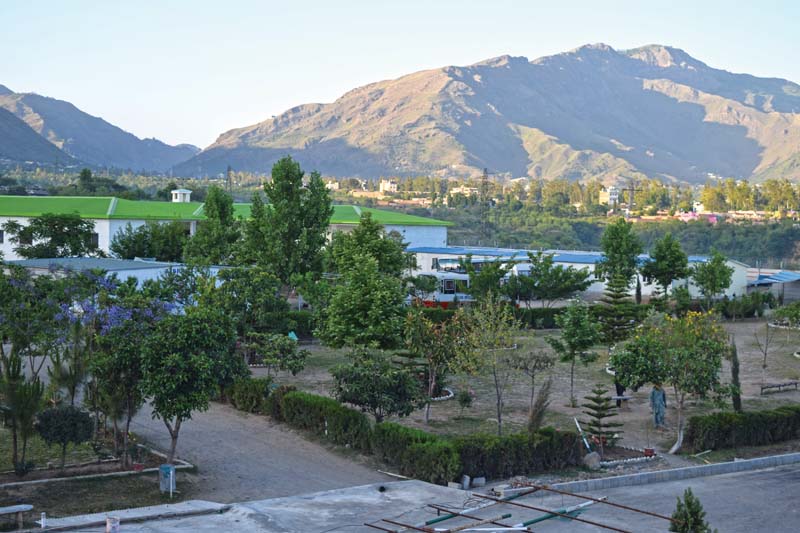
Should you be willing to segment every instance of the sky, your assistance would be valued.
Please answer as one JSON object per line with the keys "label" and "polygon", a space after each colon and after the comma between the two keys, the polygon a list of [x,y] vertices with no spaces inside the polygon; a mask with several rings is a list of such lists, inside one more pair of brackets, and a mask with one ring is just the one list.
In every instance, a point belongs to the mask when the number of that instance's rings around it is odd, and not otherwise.
{"label": "sky", "polygon": [[205,148],[226,130],[259,122],[299,104],[332,101],[349,90],[368,83],[445,65],[465,65],[505,54],[535,58],[567,51],[584,44],[603,42],[619,50],[655,43],[678,47],[711,66],[735,72],[800,81],[800,2],[767,0],[643,2],[639,1],[441,0],[364,1],[242,0],[143,0],[120,2],[81,0],[0,0],[0,83],[17,92],[32,92],[65,100],[140,137],[156,137],[171,144],[191,143]]}

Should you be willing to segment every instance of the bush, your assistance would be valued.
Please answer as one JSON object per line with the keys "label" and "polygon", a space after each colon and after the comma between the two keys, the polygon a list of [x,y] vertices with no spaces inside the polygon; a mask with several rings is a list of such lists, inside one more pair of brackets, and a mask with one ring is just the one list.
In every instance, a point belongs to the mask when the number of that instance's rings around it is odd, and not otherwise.
{"label": "bush", "polygon": [[463,473],[473,477],[484,476],[490,479],[497,479],[520,475],[525,475],[548,470],[561,469],[579,462],[578,436],[574,433],[557,431],[551,428],[544,428],[532,434],[522,433],[499,437],[492,435],[478,434],[455,439],[454,444],[458,451]]}
{"label": "bush", "polygon": [[533,329],[553,329],[557,327],[555,317],[564,311],[564,308],[546,308],[536,307],[534,308],[516,308],[514,313],[516,319],[522,323],[526,327]]}
{"label": "bush", "polygon": [[291,392],[298,390],[295,386],[287,385],[281,385],[269,395],[265,403],[265,412],[271,416],[275,421],[285,421],[282,408],[283,408],[283,400],[284,396]]}
{"label": "bush", "polygon": [[266,401],[270,393],[270,389],[272,382],[271,377],[257,378],[247,377],[236,380],[231,388],[230,396],[233,406],[240,410],[252,413],[265,413]]}
{"label": "bush", "polygon": [[456,311],[453,309],[446,309],[439,307],[434,307],[428,308],[424,307],[421,309],[424,316],[429,320],[435,323],[439,324],[445,322],[449,320],[455,315]]}
{"label": "bush", "polygon": [[396,423],[384,422],[375,425],[372,435],[372,450],[380,459],[386,462],[399,465],[405,452],[411,445],[421,443],[432,442],[440,439],[439,437],[421,430],[409,428]]}
{"label": "bush", "polygon": [[413,443],[406,449],[401,460],[401,474],[432,483],[445,484],[458,476],[461,471],[461,466],[458,452],[452,442],[442,440],[432,440],[434,441]]}
{"label": "bush", "polygon": [[753,411],[739,413],[731,412],[723,412],[691,417],[688,422],[686,437],[687,442],[695,452],[711,449],[732,448],[740,446],[755,446],[781,442],[800,437],[800,405],[781,407],[773,410]]}
{"label": "bush", "polygon": [[78,445],[91,439],[94,430],[93,419],[89,413],[74,406],[65,405],[44,410],[37,416],[36,429],[42,438],[49,446],[56,445],[61,446],[61,469],[65,467],[66,449],[69,444]]}
{"label": "bush", "polygon": [[298,337],[309,339],[313,336],[313,332],[315,327],[314,322],[314,317],[312,311],[300,310],[298,311],[289,311],[287,315],[290,331],[294,331]]}
{"label": "bush", "polygon": [[306,393],[294,391],[283,396],[282,407],[283,416],[287,423],[293,427],[313,432],[336,444],[349,445],[357,449],[370,451],[371,429],[367,417],[362,413],[345,407],[334,399]]}

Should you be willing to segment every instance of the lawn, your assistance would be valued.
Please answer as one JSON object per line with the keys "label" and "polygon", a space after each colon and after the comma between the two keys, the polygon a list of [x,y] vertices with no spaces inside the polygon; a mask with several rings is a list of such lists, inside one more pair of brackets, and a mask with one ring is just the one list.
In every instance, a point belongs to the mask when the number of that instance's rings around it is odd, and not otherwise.
{"label": "lawn", "polygon": [[[48,447],[44,441],[37,435],[32,437],[28,442],[26,460],[34,463],[36,467],[46,467],[48,462],[52,462],[57,467],[60,463],[60,457],[61,451],[59,446]],[[12,455],[12,435],[9,429],[0,427],[0,472],[13,470]],[[67,464],[91,461],[97,458],[90,444],[86,443],[76,446],[68,445],[66,460]],[[21,441],[19,445],[21,453]]]}
{"label": "lawn", "polygon": [[[462,410],[454,400],[433,404],[430,424],[425,424],[422,409],[398,422],[442,434],[493,433],[497,428],[494,386],[488,374],[474,376],[448,376],[448,384],[455,389],[469,386],[476,394],[472,407]],[[725,322],[726,331],[735,335],[741,366],[741,378],[745,409],[766,409],[800,401],[800,393],[794,391],[760,397],[762,357],[754,340],[753,332],[764,327],[764,320]],[[638,390],[625,392],[633,397],[626,407],[620,411],[616,420],[623,423],[621,444],[634,447],[654,446],[663,452],[675,439],[676,414],[672,393],[669,388],[667,423],[670,429],[666,431],[653,431],[649,403],[650,386]],[[279,375],[276,382],[292,384],[303,390],[329,395],[333,384],[329,371],[334,365],[347,361],[346,350],[337,350],[316,345],[309,347],[311,354],[306,369],[296,376]],[[550,373],[553,380],[551,400],[545,423],[561,429],[575,429],[575,419],[584,420],[583,408],[569,408],[569,363],[558,362]],[[782,331],[770,351],[766,375],[768,382],[782,382],[800,375],[800,361],[790,355],[800,343],[800,331]],[[506,392],[504,414],[504,428],[508,433],[524,428],[527,418],[531,383],[525,375],[514,374]],[[613,394],[613,378],[605,372],[607,357],[606,348],[597,346],[598,360],[587,365],[577,364],[575,372],[575,392],[580,404],[596,383],[604,386]],[[546,347],[545,338],[559,331],[524,331],[518,342],[519,346],[541,348]],[[712,411],[716,407],[709,402],[689,402],[687,416]],[[725,362],[721,374],[722,382],[730,381],[729,363]],[[543,376],[537,380],[537,387],[541,385]]]}

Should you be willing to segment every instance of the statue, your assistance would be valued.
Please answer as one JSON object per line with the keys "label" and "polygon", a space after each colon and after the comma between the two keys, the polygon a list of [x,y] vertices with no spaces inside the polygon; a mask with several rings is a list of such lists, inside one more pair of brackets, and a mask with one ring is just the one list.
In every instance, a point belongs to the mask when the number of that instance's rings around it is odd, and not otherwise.
{"label": "statue", "polygon": [[656,429],[665,428],[666,394],[660,383],[655,383],[650,395],[650,404],[654,419],[654,424]]}

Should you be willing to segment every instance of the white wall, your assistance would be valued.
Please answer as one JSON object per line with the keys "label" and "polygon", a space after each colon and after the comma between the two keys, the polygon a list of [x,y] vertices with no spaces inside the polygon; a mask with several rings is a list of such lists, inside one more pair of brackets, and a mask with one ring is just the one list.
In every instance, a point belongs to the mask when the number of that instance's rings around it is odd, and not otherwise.
{"label": "white wall", "polygon": [[447,246],[447,226],[417,226],[395,225],[385,225],[385,232],[397,231],[403,236],[403,240],[409,244],[409,247],[442,247]]}

